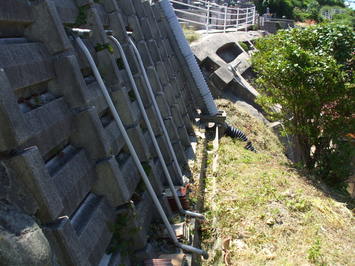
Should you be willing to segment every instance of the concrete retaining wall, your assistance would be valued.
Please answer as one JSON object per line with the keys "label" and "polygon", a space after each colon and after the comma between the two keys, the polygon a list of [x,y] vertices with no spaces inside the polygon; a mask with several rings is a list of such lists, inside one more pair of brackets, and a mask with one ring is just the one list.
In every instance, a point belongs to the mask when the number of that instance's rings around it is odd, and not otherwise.
{"label": "concrete retaining wall", "polygon": [[[97,265],[108,248],[113,236],[112,225],[116,225],[120,213],[135,210],[130,226],[135,223],[141,229],[134,233],[129,231],[134,243],[132,250],[144,249],[148,235],[148,228],[155,212],[149,196],[143,191],[137,192],[141,179],[123,140],[85,58],[71,38],[66,33],[65,27],[91,28],[93,35],[84,40],[95,60],[141,161],[148,165],[151,170],[149,176],[157,194],[161,195],[165,181],[150,138],[128,81],[127,72],[121,67],[119,55],[106,49],[97,52],[97,44],[109,44],[105,30],[112,30],[123,46],[130,63],[147,111],[175,184],[180,185],[182,181],[174,167],[150,100],[140,71],[128,43],[127,30],[133,31],[133,38],[142,56],[167,128],[181,167],[189,171],[185,151],[190,148],[189,136],[193,134],[192,121],[198,109],[203,109],[202,104],[190,97],[197,91],[185,76],[178,59],[180,55],[169,37],[167,23],[162,16],[158,4],[149,5],[149,1],[133,0],[38,0],[34,1],[20,0],[3,0],[0,4],[0,190],[0,201],[33,218],[45,234],[52,250],[48,256],[52,256],[61,265]],[[134,193],[141,193],[141,200],[127,207]],[[7,238],[0,238],[0,260],[3,255],[1,245]]]}

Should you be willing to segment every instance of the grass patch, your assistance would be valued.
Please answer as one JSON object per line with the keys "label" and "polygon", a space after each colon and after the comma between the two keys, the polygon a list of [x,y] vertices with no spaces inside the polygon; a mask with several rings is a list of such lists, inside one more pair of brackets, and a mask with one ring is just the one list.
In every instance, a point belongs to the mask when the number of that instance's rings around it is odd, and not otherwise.
{"label": "grass patch", "polygon": [[344,205],[326,196],[312,185],[307,177],[301,174],[294,168],[283,154],[283,148],[278,139],[268,127],[232,103],[226,100],[218,100],[219,108],[227,112],[229,123],[245,132],[258,151],[257,155],[244,149],[245,143],[237,141],[227,137],[221,139],[218,152],[219,158],[219,165],[217,173],[212,173],[210,165],[208,168],[205,193],[205,208],[206,222],[202,225],[203,241],[203,247],[210,252],[210,259],[203,261],[202,265],[354,265],[355,234],[353,214]]}
{"label": "grass patch", "polygon": [[200,34],[196,32],[194,28],[188,27],[186,25],[182,25],[182,27],[185,37],[189,43],[191,43],[198,40],[198,38],[199,40],[201,36]]}

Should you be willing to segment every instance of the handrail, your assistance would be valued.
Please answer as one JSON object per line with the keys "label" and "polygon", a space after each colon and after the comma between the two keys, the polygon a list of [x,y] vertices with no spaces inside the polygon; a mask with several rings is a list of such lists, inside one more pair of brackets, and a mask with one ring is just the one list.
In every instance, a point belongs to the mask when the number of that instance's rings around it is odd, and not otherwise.
{"label": "handrail", "polygon": [[197,25],[204,26],[207,34],[210,29],[217,28],[223,28],[223,32],[233,27],[236,31],[243,28],[247,29],[250,26],[254,25],[256,16],[256,10],[255,6],[233,8],[205,1],[198,1],[204,5],[202,6],[198,6],[193,4],[189,4],[175,0],[170,0],[170,4],[171,3],[177,4],[184,7],[188,7],[188,9],[173,8],[180,22],[192,23]]}

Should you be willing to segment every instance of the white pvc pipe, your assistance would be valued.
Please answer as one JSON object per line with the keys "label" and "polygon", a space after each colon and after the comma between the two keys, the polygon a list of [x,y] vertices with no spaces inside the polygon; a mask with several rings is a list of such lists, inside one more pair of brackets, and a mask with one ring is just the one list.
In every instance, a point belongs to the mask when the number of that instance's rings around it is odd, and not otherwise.
{"label": "white pvc pipe", "polygon": [[203,250],[181,244],[178,240],[172,227],[164,211],[146,174],[137,154],[122,122],[107,89],[94,61],[88,49],[79,36],[75,36],[75,40],[84,54],[87,59],[95,77],[103,94],[105,99],[108,104],[115,121],[117,124],[126,143],[132,157],[140,173],[148,191],[164,223],[168,233],[175,245],[186,250],[208,257],[208,254]]}
{"label": "white pvc pipe", "polygon": [[140,95],[130,67],[123,49],[119,41],[113,36],[107,36],[115,45],[122,59],[130,81],[132,87],[138,102],[138,104],[146,124],[155,149],[157,153],[165,175],[177,206],[180,213],[201,219],[204,219],[204,215],[184,210],[179,199],[168,169],[160,149],[150,122],[146,112]]}
{"label": "white pvc pipe", "polygon": [[218,112],[217,108],[213,100],[213,98],[207,84],[197,63],[193,53],[185,37],[177,18],[172,6],[169,0],[160,0],[160,5],[167,20],[171,30],[174,35],[180,50],[185,59],[187,65],[191,72],[194,81],[196,85],[200,92],[202,99],[206,106],[208,113],[212,116],[217,114]]}

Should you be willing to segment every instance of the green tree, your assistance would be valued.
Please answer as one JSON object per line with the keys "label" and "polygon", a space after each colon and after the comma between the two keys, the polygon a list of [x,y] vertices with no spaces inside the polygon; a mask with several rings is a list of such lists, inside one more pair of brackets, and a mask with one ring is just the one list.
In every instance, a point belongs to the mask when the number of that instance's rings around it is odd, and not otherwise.
{"label": "green tree", "polygon": [[321,24],[303,29],[298,28],[280,31],[276,34],[259,40],[256,45],[258,51],[252,58],[254,68],[258,75],[257,84],[262,96],[258,100],[269,114],[270,118],[283,121],[287,132],[296,136],[303,152],[303,162],[307,168],[316,170],[326,178],[335,180],[344,177],[346,173],[333,171],[333,162],[329,159],[336,154],[347,152],[347,159],[351,159],[348,148],[344,146],[342,141],[345,135],[354,132],[354,120],[352,116],[354,105],[354,82],[353,78],[354,46],[354,33],[350,27],[333,24]]}

